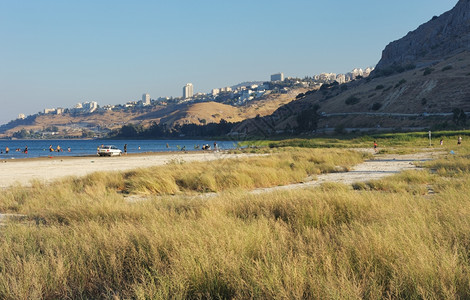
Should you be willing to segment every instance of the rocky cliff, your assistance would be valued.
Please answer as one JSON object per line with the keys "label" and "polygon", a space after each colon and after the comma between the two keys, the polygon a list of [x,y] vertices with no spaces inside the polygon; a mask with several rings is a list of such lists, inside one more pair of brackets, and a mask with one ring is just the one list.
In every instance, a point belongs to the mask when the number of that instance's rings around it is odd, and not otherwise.
{"label": "rocky cliff", "polygon": [[413,65],[419,68],[425,66],[435,63],[464,51],[470,51],[470,0],[460,0],[453,9],[445,13],[438,17],[434,17],[429,21],[419,27],[415,30],[410,32],[404,37],[396,41],[392,42],[383,50],[381,59],[375,69],[384,69],[393,65],[400,66]]}

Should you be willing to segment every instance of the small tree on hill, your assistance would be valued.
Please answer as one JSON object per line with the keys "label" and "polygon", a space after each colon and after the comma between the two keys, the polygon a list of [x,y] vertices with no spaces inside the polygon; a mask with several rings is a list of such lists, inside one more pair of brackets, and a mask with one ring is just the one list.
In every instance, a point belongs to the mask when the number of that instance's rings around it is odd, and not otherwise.
{"label": "small tree on hill", "polygon": [[453,111],[453,119],[454,123],[458,126],[464,126],[466,123],[467,117],[463,109],[455,108]]}
{"label": "small tree on hill", "polygon": [[317,112],[319,108],[320,107],[316,104],[309,109],[303,110],[297,117],[297,124],[298,122],[297,131],[300,132],[316,130],[318,123],[319,116]]}

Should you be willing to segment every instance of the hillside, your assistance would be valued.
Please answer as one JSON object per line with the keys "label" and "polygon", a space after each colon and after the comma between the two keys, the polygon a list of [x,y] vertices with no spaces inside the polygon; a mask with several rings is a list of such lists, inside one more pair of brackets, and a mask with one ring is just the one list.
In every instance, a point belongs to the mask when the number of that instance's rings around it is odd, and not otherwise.
{"label": "hillside", "polygon": [[45,132],[54,131],[54,137],[81,137],[87,135],[105,134],[111,130],[119,128],[125,124],[133,124],[147,126],[154,122],[165,124],[171,127],[177,124],[195,124],[200,125],[219,122],[223,119],[229,122],[237,122],[256,117],[257,115],[264,116],[272,114],[275,110],[295,99],[295,95],[307,91],[304,89],[295,89],[286,94],[271,94],[264,97],[259,100],[251,101],[245,106],[234,106],[213,102],[187,103],[164,106],[157,106],[150,108],[140,108],[117,111],[105,111],[88,114],[73,115],[68,113],[58,115],[54,114],[41,114],[30,117],[25,120],[18,120],[2,126],[0,133],[0,137],[10,137],[16,132],[23,130],[30,132],[40,131]]}
{"label": "hillside", "polygon": [[[431,20],[403,38],[388,45],[385,49],[376,69],[370,77],[341,85],[323,86],[319,91],[311,93],[298,101],[293,102],[280,108],[270,116],[248,120],[236,127],[231,133],[235,134],[269,135],[277,132],[289,132],[298,128],[298,132],[331,130],[335,128],[354,128],[358,130],[366,130],[382,128],[394,129],[444,127],[454,124],[453,115],[454,108],[470,113],[470,0],[460,0],[452,10]],[[299,118],[304,122],[299,125]]]}

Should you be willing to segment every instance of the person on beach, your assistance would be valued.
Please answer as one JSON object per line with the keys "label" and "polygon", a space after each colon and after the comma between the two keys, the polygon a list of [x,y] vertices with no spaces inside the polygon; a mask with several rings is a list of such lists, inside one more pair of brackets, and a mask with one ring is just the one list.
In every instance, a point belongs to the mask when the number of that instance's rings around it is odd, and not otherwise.
{"label": "person on beach", "polygon": [[71,147],[68,147],[67,151],[70,152],[71,152]]}
{"label": "person on beach", "polygon": [[26,146],[23,152],[26,154],[28,154],[28,146]]}
{"label": "person on beach", "polygon": [[218,143],[214,142],[214,151],[218,150],[217,149],[217,144]]}
{"label": "person on beach", "polygon": [[52,152],[54,152],[54,150],[51,144],[49,147],[49,151]]}
{"label": "person on beach", "polygon": [[124,147],[124,154],[127,155],[127,144],[125,144]]}
{"label": "person on beach", "polygon": [[462,137],[460,136],[459,135],[457,145],[460,146],[462,142]]}
{"label": "person on beach", "polygon": [[5,149],[5,153],[8,154],[10,149],[9,149],[8,145]]}
{"label": "person on beach", "polygon": [[378,150],[377,149],[378,146],[377,141],[374,141],[374,150],[376,154]]}
{"label": "person on beach", "polygon": [[442,147],[443,143],[443,139],[440,139],[440,144]]}
{"label": "person on beach", "polygon": [[61,152],[61,148],[58,144],[57,149],[56,151],[58,152]]}

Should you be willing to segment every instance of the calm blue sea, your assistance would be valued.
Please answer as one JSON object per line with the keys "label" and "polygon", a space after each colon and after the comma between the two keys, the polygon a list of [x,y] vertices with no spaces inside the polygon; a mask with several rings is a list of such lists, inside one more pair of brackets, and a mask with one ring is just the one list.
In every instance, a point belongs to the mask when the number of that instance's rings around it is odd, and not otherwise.
{"label": "calm blue sea", "polygon": [[[184,146],[187,151],[201,150],[202,146],[207,144],[214,148],[214,141],[204,140],[0,140],[0,159],[15,159],[52,156],[56,157],[65,156],[81,156],[96,155],[98,146],[105,145],[114,145],[123,150],[124,144],[127,144],[127,153],[161,152],[180,151]],[[220,149],[233,149],[237,147],[237,141],[215,141]],[[50,144],[56,150],[58,145],[64,152],[50,152],[49,148]],[[9,154],[4,153],[6,146],[10,148]],[[28,147],[28,153],[24,154],[25,147]],[[20,152],[15,150],[20,148]],[[70,146],[70,152],[67,150]],[[199,145],[199,149],[195,148]]]}

